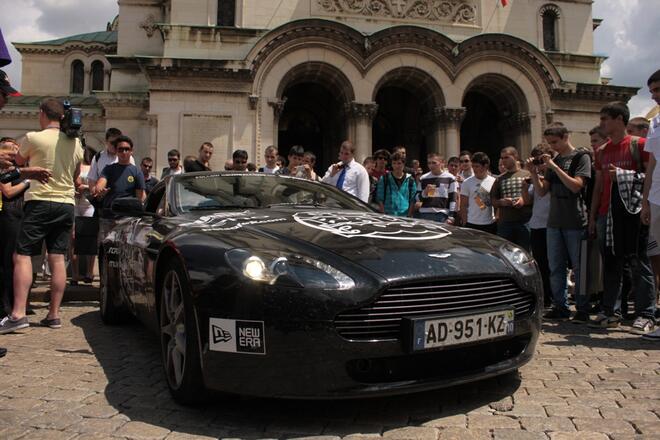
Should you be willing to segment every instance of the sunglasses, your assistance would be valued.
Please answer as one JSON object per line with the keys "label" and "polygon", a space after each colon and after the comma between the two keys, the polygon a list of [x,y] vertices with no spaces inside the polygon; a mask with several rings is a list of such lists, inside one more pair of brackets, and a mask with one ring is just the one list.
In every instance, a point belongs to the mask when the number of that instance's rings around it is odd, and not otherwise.
{"label": "sunglasses", "polygon": [[152,167],[152,165],[148,165],[142,164],[142,167],[146,169],[151,169]]}
{"label": "sunglasses", "polygon": [[472,161],[468,159],[469,160],[460,160],[461,163],[469,163]]}
{"label": "sunglasses", "polygon": [[386,158],[384,157],[377,157],[374,159],[379,160],[386,160]]}
{"label": "sunglasses", "polygon": [[122,148],[117,148],[117,151],[121,153],[128,152],[132,151],[131,150],[131,148],[127,147],[120,147]]}

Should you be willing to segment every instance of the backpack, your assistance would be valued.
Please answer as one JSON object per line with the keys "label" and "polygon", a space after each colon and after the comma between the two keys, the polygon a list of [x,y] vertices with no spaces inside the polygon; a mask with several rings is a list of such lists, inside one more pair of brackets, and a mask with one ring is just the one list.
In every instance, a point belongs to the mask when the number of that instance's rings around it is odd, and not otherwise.
{"label": "backpack", "polygon": [[[595,179],[594,180],[595,170],[594,161],[591,161],[591,178],[582,177],[585,179],[585,183],[580,191],[579,195],[585,204],[588,212],[591,208],[591,203],[593,195]],[[581,160],[584,155],[589,155],[589,151],[580,149],[576,151],[576,153],[572,160],[567,173],[571,177],[575,177],[576,172]]]}

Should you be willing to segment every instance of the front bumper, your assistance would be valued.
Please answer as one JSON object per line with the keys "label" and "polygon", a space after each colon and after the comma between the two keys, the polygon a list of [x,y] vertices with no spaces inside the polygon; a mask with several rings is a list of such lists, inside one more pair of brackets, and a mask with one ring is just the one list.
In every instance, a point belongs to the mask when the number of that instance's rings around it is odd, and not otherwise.
{"label": "front bumper", "polygon": [[[208,388],[224,392],[255,396],[297,398],[357,398],[381,396],[435,389],[483,379],[513,371],[531,360],[540,330],[540,320],[537,309],[530,317],[515,321],[513,334],[500,338],[420,352],[411,353],[406,345],[407,336],[402,334],[399,341],[350,341],[340,337],[332,322],[264,321],[265,354],[227,353],[209,350],[209,337],[202,336],[202,358],[204,382]],[[197,309],[201,335],[209,334],[209,318],[221,316],[215,312],[205,313]],[[259,319],[249,316],[240,316],[233,319]]]}

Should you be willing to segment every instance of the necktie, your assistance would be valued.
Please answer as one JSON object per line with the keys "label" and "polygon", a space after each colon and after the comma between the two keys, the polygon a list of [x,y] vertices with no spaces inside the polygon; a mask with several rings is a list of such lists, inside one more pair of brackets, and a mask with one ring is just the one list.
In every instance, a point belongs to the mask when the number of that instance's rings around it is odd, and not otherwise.
{"label": "necktie", "polygon": [[344,166],[341,171],[338,178],[336,185],[337,188],[341,190],[343,189],[343,186],[347,169],[347,166]]}

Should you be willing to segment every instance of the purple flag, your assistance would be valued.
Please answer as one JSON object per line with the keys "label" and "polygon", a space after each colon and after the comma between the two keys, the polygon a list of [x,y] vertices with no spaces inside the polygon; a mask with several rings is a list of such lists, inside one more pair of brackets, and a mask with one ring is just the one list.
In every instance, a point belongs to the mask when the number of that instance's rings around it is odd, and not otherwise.
{"label": "purple flag", "polygon": [[1,29],[0,30],[0,67],[6,66],[7,65],[11,63],[11,58],[3,37]]}

